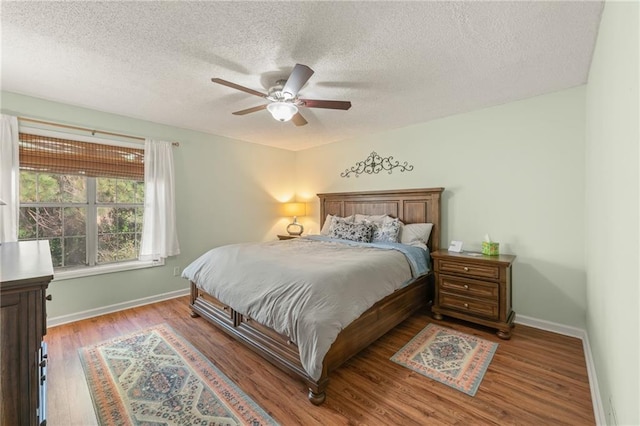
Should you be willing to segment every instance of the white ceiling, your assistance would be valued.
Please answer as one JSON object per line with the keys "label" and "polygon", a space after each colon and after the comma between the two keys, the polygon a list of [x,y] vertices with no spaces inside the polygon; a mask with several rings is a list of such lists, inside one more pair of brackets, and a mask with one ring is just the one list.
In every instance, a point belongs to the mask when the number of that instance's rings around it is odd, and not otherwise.
{"label": "white ceiling", "polygon": [[[568,88],[586,83],[603,3],[598,1],[434,2],[119,2],[1,2],[2,43],[2,90],[18,93],[266,145],[296,150],[425,122],[432,119]],[[316,72],[299,93],[304,98],[352,101],[352,108],[347,111],[302,108],[301,112],[310,124],[302,127],[275,121],[266,110],[243,116],[233,116],[231,112],[263,104],[266,100],[210,82],[214,76],[263,92],[281,78],[287,77],[295,63],[307,64]]]}

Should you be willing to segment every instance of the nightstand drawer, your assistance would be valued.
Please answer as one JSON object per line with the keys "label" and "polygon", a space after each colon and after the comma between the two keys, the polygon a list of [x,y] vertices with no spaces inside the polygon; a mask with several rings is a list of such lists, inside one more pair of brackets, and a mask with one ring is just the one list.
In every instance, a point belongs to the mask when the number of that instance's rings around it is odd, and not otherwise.
{"label": "nightstand drawer", "polygon": [[499,274],[500,269],[498,266],[486,265],[482,265],[470,263],[464,263],[447,260],[438,260],[439,264],[439,271],[442,273],[451,273],[460,274],[471,277],[498,279],[500,275]]}
{"label": "nightstand drawer", "polygon": [[499,307],[497,302],[492,302],[488,300],[475,299],[444,292],[439,293],[439,306],[446,309],[452,309],[472,315],[485,317],[489,319],[499,319]]}
{"label": "nightstand drawer", "polygon": [[497,283],[482,281],[477,281],[454,276],[444,275],[440,275],[439,280],[439,288],[441,292],[455,293],[463,296],[489,299],[491,301],[497,302],[499,295],[499,287]]}

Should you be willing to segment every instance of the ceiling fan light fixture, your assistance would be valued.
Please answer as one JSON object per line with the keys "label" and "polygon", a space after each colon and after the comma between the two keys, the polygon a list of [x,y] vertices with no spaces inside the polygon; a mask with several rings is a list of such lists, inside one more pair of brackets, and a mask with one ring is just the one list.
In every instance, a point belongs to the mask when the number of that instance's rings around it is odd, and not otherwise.
{"label": "ceiling fan light fixture", "polygon": [[279,121],[285,122],[291,120],[294,115],[298,112],[297,106],[291,103],[283,102],[274,102],[266,106],[268,111],[272,114],[273,118]]}
{"label": "ceiling fan light fixture", "polygon": [[211,78],[213,83],[220,84],[265,99],[269,102],[254,107],[232,112],[233,115],[244,115],[267,109],[274,119],[283,122],[290,121],[297,127],[309,124],[300,112],[298,108],[319,108],[337,110],[348,110],[351,106],[351,102],[347,101],[304,99],[298,98],[298,92],[315,72],[306,65],[296,64],[288,78],[277,80],[275,85],[270,87],[267,94],[218,78]]}

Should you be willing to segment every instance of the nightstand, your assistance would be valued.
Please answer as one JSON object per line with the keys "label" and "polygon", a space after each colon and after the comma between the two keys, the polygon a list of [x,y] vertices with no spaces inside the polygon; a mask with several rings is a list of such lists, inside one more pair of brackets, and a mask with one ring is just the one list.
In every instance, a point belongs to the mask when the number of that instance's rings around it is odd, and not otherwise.
{"label": "nightstand", "polygon": [[435,280],[435,295],[432,310],[435,320],[441,320],[445,315],[498,329],[497,336],[503,339],[510,339],[515,313],[512,309],[512,293],[511,286],[512,266],[515,256],[510,255],[488,256],[479,254],[457,253],[440,250],[431,254],[433,261]]}
{"label": "nightstand", "polygon": [[281,240],[286,240],[298,238],[301,236],[295,235],[277,235],[278,239]]}

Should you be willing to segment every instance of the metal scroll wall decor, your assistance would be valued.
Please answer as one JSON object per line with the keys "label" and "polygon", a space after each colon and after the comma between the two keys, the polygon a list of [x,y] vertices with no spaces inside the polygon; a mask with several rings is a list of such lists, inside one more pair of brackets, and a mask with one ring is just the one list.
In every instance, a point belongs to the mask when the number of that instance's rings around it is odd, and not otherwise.
{"label": "metal scroll wall decor", "polygon": [[350,177],[352,173],[356,178],[361,174],[377,174],[383,171],[387,171],[390,175],[394,169],[398,168],[401,172],[413,170],[413,166],[408,164],[406,161],[402,163],[393,159],[393,156],[386,157],[382,157],[374,151],[364,160],[356,163],[355,165],[341,173],[340,177]]}

